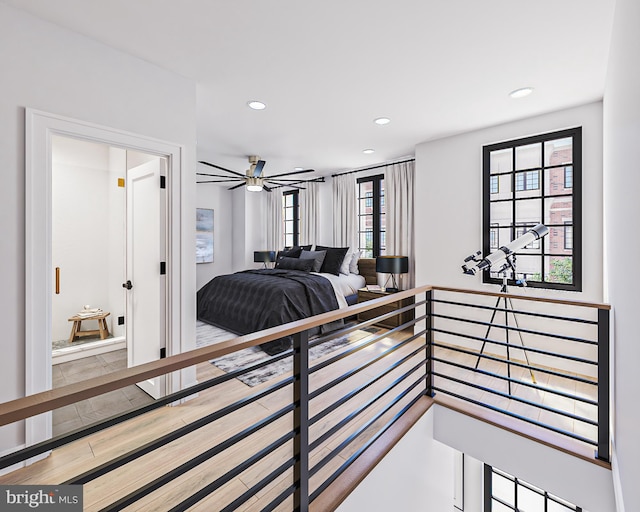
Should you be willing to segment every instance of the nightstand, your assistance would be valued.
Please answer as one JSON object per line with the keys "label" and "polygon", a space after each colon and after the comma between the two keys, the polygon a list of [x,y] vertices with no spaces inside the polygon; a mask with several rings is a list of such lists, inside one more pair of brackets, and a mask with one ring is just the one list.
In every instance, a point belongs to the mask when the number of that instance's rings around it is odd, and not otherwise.
{"label": "nightstand", "polygon": [[[383,314],[408,306],[414,303],[414,297],[408,297],[377,308],[363,312],[358,314],[358,321],[361,322],[372,319]],[[414,310],[411,309],[392,317],[390,317],[375,324],[386,328],[393,328],[410,321],[414,319]],[[359,303],[387,296],[394,294],[385,292],[377,292],[369,291],[365,288],[358,290],[358,297],[357,302]]]}

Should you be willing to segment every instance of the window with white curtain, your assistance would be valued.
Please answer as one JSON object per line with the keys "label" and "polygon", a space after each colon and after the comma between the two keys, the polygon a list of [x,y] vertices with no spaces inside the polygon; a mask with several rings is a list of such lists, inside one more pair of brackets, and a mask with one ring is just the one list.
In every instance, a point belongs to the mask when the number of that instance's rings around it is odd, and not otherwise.
{"label": "window with white curtain", "polygon": [[299,190],[293,190],[289,191],[283,192],[282,202],[283,202],[283,225],[284,247],[290,247],[295,246],[299,244]]}
{"label": "window with white curtain", "polygon": [[358,233],[359,247],[362,257],[369,258],[373,258],[385,253],[386,245],[386,223],[385,208],[384,175],[361,177],[357,180],[358,188]]}

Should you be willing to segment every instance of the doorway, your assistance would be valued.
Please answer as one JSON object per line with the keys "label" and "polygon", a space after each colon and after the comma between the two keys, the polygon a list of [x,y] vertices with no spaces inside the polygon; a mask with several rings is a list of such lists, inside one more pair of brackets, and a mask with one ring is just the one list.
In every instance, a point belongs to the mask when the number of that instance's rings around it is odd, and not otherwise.
{"label": "doorway", "polygon": [[[166,158],[89,141],[58,135],[52,136],[52,258],[55,283],[52,299],[52,340],[53,384],[75,382],[80,375],[86,379],[110,373],[114,369],[107,359],[101,364],[100,354],[123,350],[129,367],[155,360],[165,348],[164,338],[166,317],[164,276],[159,273],[159,261],[165,261],[166,197],[159,185],[166,176]],[[154,398],[164,396],[164,378],[141,382],[138,386]],[[78,359],[86,360],[87,364],[67,364]],[[136,284],[135,289],[129,284],[133,280]]]}
{"label": "doorway", "polygon": [[[182,246],[181,241],[189,235],[182,231],[189,226],[185,220],[193,218],[186,197],[195,190],[181,172],[185,166],[184,147],[107,127],[31,109],[26,109],[25,127],[26,131],[25,228],[25,390],[26,396],[52,389],[52,299],[54,291],[54,278],[51,241],[52,237],[51,213],[52,189],[52,142],[55,135],[104,144],[112,147],[164,158],[166,163],[166,198],[167,208],[165,276],[166,284],[166,355],[170,356],[195,348],[192,304],[182,305],[185,284],[190,289],[195,279],[192,261],[195,257],[190,249]],[[25,436],[26,446],[51,438],[51,413],[46,413],[25,420]],[[167,392],[175,392],[195,383],[195,372],[192,368],[167,375]]]}

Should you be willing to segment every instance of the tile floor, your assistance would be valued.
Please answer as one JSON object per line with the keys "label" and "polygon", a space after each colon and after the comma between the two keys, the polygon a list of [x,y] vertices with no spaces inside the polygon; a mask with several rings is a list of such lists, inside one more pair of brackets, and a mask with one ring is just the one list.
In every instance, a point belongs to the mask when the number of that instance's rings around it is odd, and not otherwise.
{"label": "tile floor", "polygon": [[[145,404],[151,403],[153,399],[143,391],[134,385],[64,407],[53,411],[53,436],[60,435]],[[113,372],[127,367],[127,355],[125,349],[119,350],[59,364],[53,366],[53,387],[55,388]]]}

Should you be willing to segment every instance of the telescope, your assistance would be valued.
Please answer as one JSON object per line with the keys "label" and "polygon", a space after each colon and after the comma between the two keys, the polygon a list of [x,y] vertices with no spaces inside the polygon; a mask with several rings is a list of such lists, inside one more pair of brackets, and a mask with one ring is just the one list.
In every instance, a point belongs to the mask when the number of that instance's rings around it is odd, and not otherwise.
{"label": "telescope", "polygon": [[[483,259],[480,259],[481,252],[479,251],[465,258],[462,268],[464,274],[475,275],[480,271],[486,270],[493,267],[496,272],[502,271],[512,266],[511,259],[517,251],[537,240],[541,239],[549,233],[549,228],[542,224],[538,224],[510,243],[500,248]],[[474,261],[475,265],[468,263]]]}

